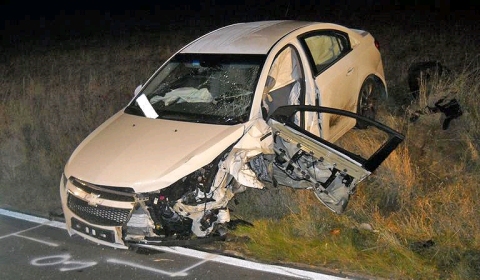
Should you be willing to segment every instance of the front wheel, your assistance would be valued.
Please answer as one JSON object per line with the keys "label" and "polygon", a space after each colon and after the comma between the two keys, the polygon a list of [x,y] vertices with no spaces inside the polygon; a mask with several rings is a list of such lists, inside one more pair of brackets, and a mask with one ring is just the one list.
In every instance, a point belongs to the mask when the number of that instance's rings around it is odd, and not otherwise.
{"label": "front wheel", "polygon": [[[364,82],[360,90],[358,98],[357,109],[357,114],[375,120],[377,111],[378,104],[378,100],[380,96],[380,89],[378,84],[373,77],[368,77]],[[369,126],[367,123],[360,120],[358,120],[356,126],[357,128],[361,129],[365,129]]]}

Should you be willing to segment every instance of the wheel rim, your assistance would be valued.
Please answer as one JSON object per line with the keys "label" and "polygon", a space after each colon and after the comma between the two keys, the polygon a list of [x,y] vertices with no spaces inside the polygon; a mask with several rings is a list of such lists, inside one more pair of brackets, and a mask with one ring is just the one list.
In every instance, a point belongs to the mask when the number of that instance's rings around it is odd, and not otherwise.
{"label": "wheel rim", "polygon": [[375,84],[372,80],[368,80],[361,88],[359,104],[359,111],[360,115],[373,119],[375,118],[376,110],[375,106],[376,96]]}

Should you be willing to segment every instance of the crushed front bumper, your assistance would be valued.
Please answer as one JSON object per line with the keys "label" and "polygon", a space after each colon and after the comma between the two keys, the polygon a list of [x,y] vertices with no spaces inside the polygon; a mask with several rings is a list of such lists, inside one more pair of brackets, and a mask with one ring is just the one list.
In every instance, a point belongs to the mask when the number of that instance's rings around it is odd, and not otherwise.
{"label": "crushed front bumper", "polygon": [[67,179],[63,174],[60,183],[60,193],[65,220],[67,229],[70,235],[78,235],[95,243],[117,248],[127,249],[128,247],[122,237],[122,225],[129,219],[134,206],[134,201],[126,201],[110,200],[108,194],[103,197],[101,192],[93,190],[86,185],[82,186]]}

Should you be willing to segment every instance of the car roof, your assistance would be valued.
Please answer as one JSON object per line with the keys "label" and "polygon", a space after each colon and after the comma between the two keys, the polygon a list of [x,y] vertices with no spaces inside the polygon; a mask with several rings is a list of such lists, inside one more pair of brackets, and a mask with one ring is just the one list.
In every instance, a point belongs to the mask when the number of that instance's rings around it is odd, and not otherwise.
{"label": "car roof", "polygon": [[278,20],[276,21],[262,21],[242,23],[233,24],[216,30],[209,33],[192,42],[183,49],[180,53],[200,53],[233,54],[265,54],[271,49],[273,45],[286,35],[298,29],[306,26],[315,24],[321,27],[322,23],[287,20]]}

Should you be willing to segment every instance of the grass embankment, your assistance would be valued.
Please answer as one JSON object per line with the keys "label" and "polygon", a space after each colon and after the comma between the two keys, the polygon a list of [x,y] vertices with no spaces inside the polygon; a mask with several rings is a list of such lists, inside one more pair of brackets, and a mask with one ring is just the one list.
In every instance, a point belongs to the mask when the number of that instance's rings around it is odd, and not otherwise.
{"label": "grass embankment", "polygon": [[[387,18],[366,21],[359,18],[345,24],[367,29],[380,40],[390,96],[381,116],[381,121],[405,134],[406,140],[373,175],[360,185],[344,215],[335,215],[320,204],[310,192],[279,188],[266,191],[250,190],[238,196],[240,204],[234,207],[234,216],[253,222],[254,227],[241,227],[234,232],[235,236],[248,236],[248,242],[228,242],[221,246],[238,251],[250,257],[265,261],[302,264],[380,277],[400,279],[472,279],[480,277],[479,192],[480,107],[478,102],[480,65],[477,49],[478,43],[463,27],[452,26],[442,29],[435,26],[413,22],[395,25]],[[147,34],[128,40],[118,41],[110,39],[74,42],[34,51],[18,51],[3,59],[0,65],[0,183],[1,189],[0,206],[43,215],[59,208],[58,183],[63,166],[73,150],[85,136],[130,99],[136,85],[145,81],[163,60],[182,45],[203,32],[182,37],[178,34],[162,34],[151,37]],[[409,122],[409,112],[424,108],[428,103],[427,97],[411,103],[406,80],[408,67],[411,63],[431,59],[439,60],[452,70],[453,75],[429,83],[430,102],[438,96],[449,95],[458,99],[465,113],[442,131],[439,114],[423,115],[415,122]],[[353,145],[370,149],[366,141],[357,138]]]}

